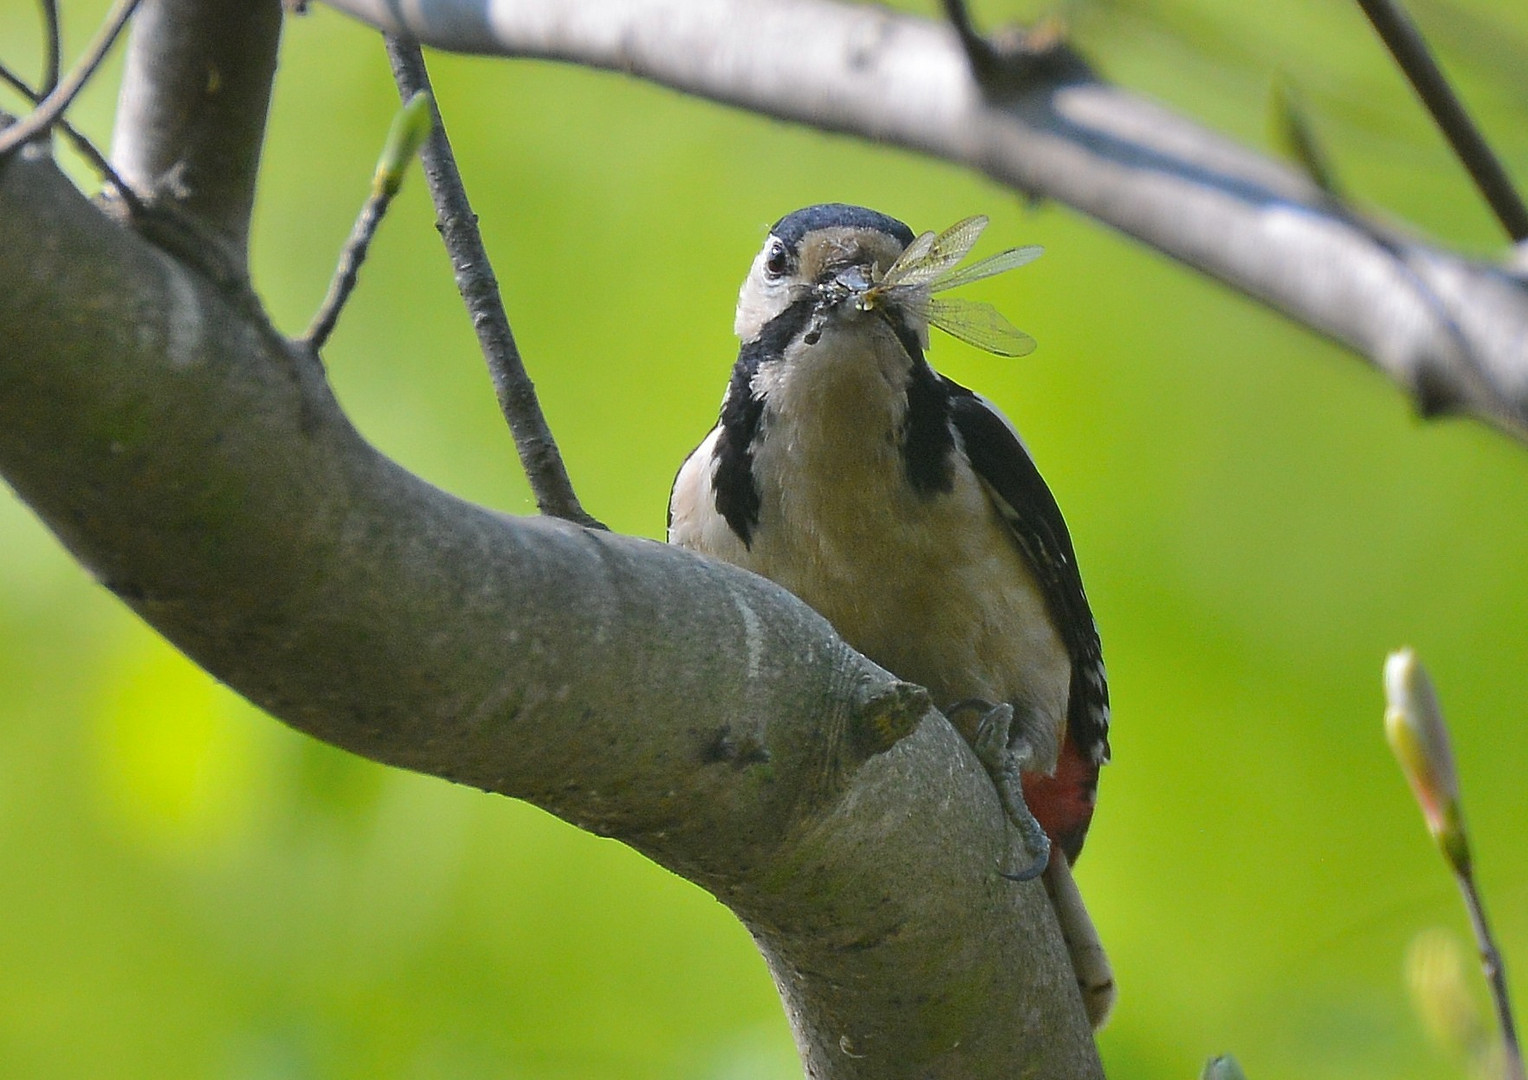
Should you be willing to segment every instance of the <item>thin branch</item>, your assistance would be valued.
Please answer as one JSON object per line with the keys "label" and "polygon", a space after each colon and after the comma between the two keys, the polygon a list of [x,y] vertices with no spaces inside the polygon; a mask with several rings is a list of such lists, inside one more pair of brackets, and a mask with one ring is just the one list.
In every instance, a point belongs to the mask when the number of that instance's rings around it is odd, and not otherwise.
{"label": "thin branch", "polygon": [[385,42],[401,98],[407,101],[423,91],[431,96],[435,127],[420,153],[437,213],[440,231],[455,270],[457,285],[470,314],[503,412],[540,512],[593,528],[605,528],[581,507],[516,345],[499,288],[438,109],[420,48],[412,41],[388,35]]}
{"label": "thin branch", "polygon": [[40,97],[45,98],[55,90],[58,84],[61,70],[61,31],[57,0],[39,0],[45,29],[45,53],[44,70],[40,86]]}
{"label": "thin branch", "polygon": [[376,230],[391,203],[393,194],[373,192],[365,202],[344,245],[326,295],[311,320],[304,339],[315,352],[321,351],[337,323],[339,315],[358,281],[360,267],[365,259]]}
{"label": "thin branch", "polygon": [[1413,649],[1404,648],[1391,653],[1385,662],[1383,683],[1386,697],[1385,734],[1418,804],[1429,832],[1461,888],[1499,1019],[1505,1054],[1506,1080],[1524,1080],[1523,1057],[1510,1004],[1502,959],[1487,919],[1476,882],[1468,828],[1462,808],[1459,777],[1448,728],[1432,682]]}
{"label": "thin branch", "polygon": [[374,173],[370,193],[360,212],[344,247],[328,291],[311,322],[304,340],[315,353],[321,350],[336,325],[339,315],[358,280],[359,271],[376,231],[392,200],[400,189],[404,172],[426,137],[432,124],[429,94],[421,93],[410,98],[396,114]]}
{"label": "thin branch", "polygon": [[1472,868],[1468,865],[1455,875],[1464,898],[1485,975],[1496,1011],[1504,1046],[1506,1080],[1525,1080],[1525,1070],[1522,1050],[1511,1005],[1503,961],[1493,933],[1490,928]]}
{"label": "thin branch", "polygon": [[1271,92],[1273,135],[1288,155],[1319,188],[1339,203],[1344,203],[1345,199],[1335,168],[1310,119],[1301,96],[1292,82],[1282,75],[1275,78]]}
{"label": "thin branch", "polygon": [[970,18],[966,0],[942,0],[946,17],[957,34],[974,70],[980,74],[990,71],[997,63],[997,56],[993,47],[975,27]]}
{"label": "thin branch", "polygon": [[904,147],[978,170],[1024,195],[1064,202],[1356,350],[1392,377],[1430,413],[1470,413],[1528,442],[1528,286],[1510,271],[1456,255],[1345,211],[1298,170],[1219,135],[1156,104],[1073,70],[1008,93],[991,93],[975,80],[958,36],[950,27],[878,7],[825,0],[711,0],[615,0],[572,6],[553,0],[426,0],[403,6],[385,0],[328,0],[375,25],[445,49],[562,60],[617,71],[763,114]]}
{"label": "thin branch", "polygon": [[81,58],[65,77],[28,116],[0,132],[0,157],[50,128],[69,106],[93,75],[137,6],[140,0],[117,0]]}
{"label": "thin branch", "polygon": [[1515,241],[1528,240],[1528,210],[1507,173],[1449,84],[1413,21],[1395,0],[1357,0],[1360,5],[1509,236]]}
{"label": "thin branch", "polygon": [[[125,202],[132,213],[141,214],[144,207],[131,188],[122,179],[104,156],[87,137],[65,119],[61,118],[55,123],[90,166],[102,177],[103,181]],[[22,79],[0,62],[0,80],[35,105],[41,101],[44,95],[33,89]]]}

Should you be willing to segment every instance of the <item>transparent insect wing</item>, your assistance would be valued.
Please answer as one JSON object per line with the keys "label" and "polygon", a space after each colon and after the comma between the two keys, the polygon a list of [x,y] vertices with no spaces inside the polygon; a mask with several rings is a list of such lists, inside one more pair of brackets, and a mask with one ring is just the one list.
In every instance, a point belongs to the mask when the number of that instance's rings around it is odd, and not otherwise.
{"label": "transparent insect wing", "polygon": [[987,303],[956,298],[928,299],[925,309],[929,323],[974,346],[1000,356],[1017,357],[1029,354],[1037,347],[1032,337],[1017,328],[993,306]]}
{"label": "transparent insect wing", "polygon": [[938,236],[931,230],[919,235],[906,247],[888,269],[885,275],[878,284],[884,287],[890,287],[898,283],[902,274],[925,258]]}
{"label": "transparent insect wing", "polygon": [[[914,286],[926,284],[952,268],[968,254],[987,225],[989,219],[984,215],[977,215],[960,221],[925,244],[926,233],[908,247],[889,270],[882,283],[887,288]],[[908,257],[918,247],[920,252]]]}
{"label": "transparent insect wing", "polygon": [[930,292],[949,290],[1005,272],[1027,264],[1043,254],[1043,248],[1036,245],[1009,249],[966,266],[953,268],[929,283]]}

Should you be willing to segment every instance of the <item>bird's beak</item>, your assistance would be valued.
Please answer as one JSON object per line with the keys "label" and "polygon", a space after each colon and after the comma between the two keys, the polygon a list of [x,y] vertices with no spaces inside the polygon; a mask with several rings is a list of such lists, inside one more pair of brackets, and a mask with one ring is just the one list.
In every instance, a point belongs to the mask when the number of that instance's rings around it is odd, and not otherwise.
{"label": "bird's beak", "polygon": [[851,295],[861,294],[870,288],[872,284],[869,265],[856,264],[848,266],[834,275],[834,281]]}

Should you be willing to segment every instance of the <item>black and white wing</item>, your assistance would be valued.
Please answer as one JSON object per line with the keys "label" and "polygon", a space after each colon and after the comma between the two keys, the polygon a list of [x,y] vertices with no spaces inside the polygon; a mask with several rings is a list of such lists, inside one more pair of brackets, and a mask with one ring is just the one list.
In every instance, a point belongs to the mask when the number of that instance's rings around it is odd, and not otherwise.
{"label": "black and white wing", "polygon": [[1108,761],[1109,697],[1099,635],[1086,595],[1065,521],[1053,496],[1012,425],[989,401],[941,375],[949,392],[950,420],[961,440],[969,460],[1034,573],[1072,661],[1072,671],[1066,732],[1081,755],[1094,766]]}

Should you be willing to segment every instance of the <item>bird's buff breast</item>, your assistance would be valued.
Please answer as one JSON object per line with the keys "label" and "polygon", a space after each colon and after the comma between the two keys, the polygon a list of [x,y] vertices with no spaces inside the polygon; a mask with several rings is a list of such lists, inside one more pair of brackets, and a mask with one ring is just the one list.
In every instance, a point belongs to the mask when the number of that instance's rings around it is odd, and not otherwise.
{"label": "bird's buff breast", "polygon": [[[1050,769],[1069,691],[1070,660],[1046,612],[1042,593],[980,485],[958,449],[951,491],[920,496],[907,481],[900,434],[905,406],[905,358],[896,342],[872,339],[867,356],[840,349],[824,364],[797,358],[768,385],[762,436],[755,448],[754,473],[761,495],[760,519],[750,547],[732,560],[785,586],[825,616],[851,645],[900,677],[928,686],[941,706],[968,698],[1013,702],[1037,752],[1037,766]],[[811,395],[810,408],[790,401],[797,394]]]}

